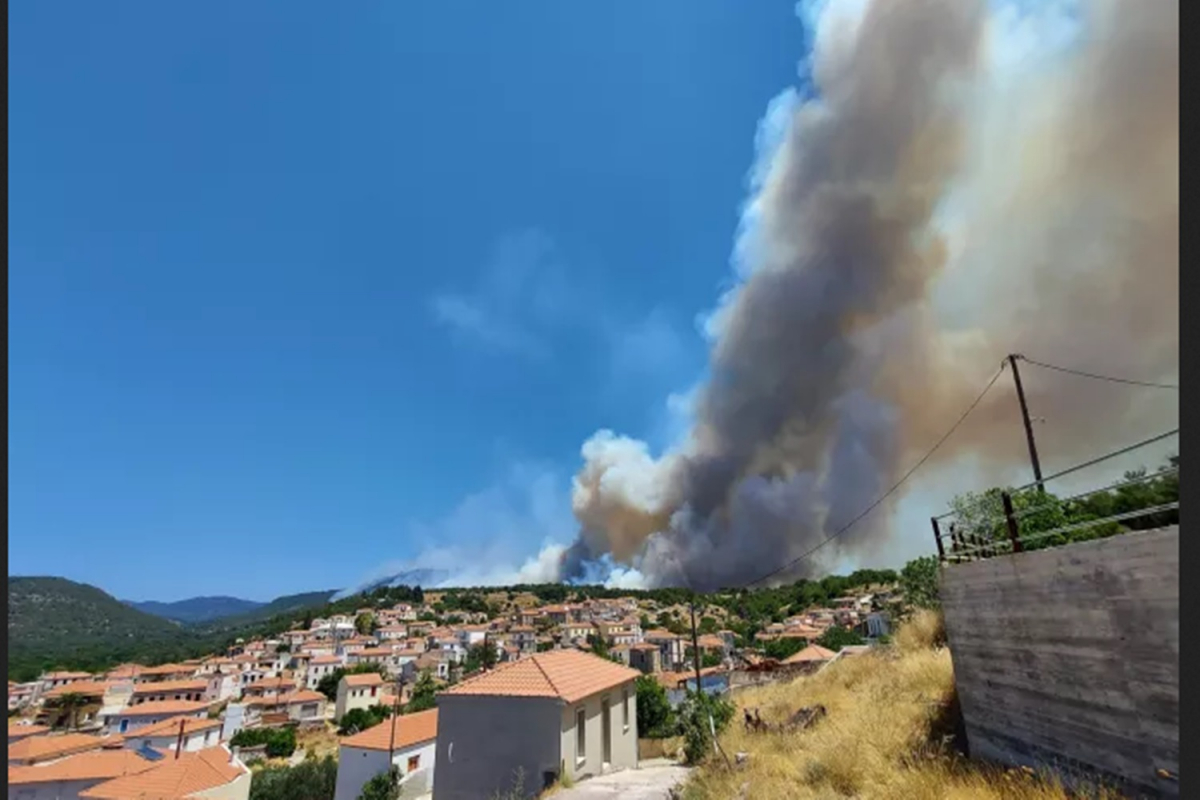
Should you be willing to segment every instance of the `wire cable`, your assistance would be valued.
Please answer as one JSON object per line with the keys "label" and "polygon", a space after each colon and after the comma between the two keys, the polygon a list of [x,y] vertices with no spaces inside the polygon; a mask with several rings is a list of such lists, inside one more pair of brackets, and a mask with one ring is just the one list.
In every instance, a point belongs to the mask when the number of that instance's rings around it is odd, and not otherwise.
{"label": "wire cable", "polygon": [[1023,355],[1017,357],[1028,363],[1048,369],[1093,379],[1117,383],[1153,388],[1169,389],[1178,391],[1180,387],[1178,385],[1135,380],[1103,375],[1062,367],[1031,359]]}
{"label": "wire cable", "polygon": [[848,531],[900,488],[950,437],[974,410],[1003,373],[1005,367],[1004,362],[981,392],[947,431],[894,485],[851,520],[824,540],[798,557],[762,576],[745,584],[742,588],[749,588],[793,567],[810,556],[824,546]]}

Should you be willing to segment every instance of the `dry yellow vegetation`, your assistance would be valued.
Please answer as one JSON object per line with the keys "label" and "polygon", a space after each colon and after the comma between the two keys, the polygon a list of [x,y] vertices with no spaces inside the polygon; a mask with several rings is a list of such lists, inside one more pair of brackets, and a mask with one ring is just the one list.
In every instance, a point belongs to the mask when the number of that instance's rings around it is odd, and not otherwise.
{"label": "dry yellow vegetation", "polygon": [[[731,761],[737,752],[750,753],[746,764],[730,769],[717,757],[697,770],[683,792],[687,800],[788,800],[843,797],[924,800],[959,798],[966,800],[1063,800],[1072,796],[1055,782],[1020,770],[1004,770],[955,756],[951,740],[957,708],[951,659],[937,614],[920,613],[897,631],[894,646],[834,662],[817,674],[781,684],[745,690],[733,696],[739,710],[719,741]],[[742,725],[742,708],[758,709],[766,722],[781,723],[799,708],[820,703],[829,713],[810,730],[790,733],[752,733]]]}

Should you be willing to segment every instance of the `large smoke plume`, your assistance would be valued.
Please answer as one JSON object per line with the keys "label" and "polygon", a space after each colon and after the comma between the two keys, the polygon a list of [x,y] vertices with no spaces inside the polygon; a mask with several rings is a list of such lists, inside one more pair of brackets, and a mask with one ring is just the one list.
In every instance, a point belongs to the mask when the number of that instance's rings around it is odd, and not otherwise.
{"label": "large smoke plume", "polygon": [[[1178,362],[1178,5],[1170,0],[1089,2],[1079,8],[1078,37],[1039,62],[1034,52],[1010,54],[1020,67],[1004,62],[1014,20],[972,0],[875,0],[846,16],[847,4],[829,3],[817,27],[810,69],[815,95],[804,101],[785,95],[769,112],[734,259],[738,281],[709,320],[711,351],[707,381],[699,388],[689,436],[660,458],[638,441],[601,431],[586,444],[572,499],[579,537],[562,558],[562,578],[580,577],[598,560],[636,570],[648,584],[710,588],[750,581],[810,550],[879,496],[953,422],[1011,351],[1100,372],[1159,378],[1175,376]],[[1151,431],[1177,414],[1177,398],[1136,395],[1083,381],[1027,379],[1030,404],[1053,423],[1043,434],[1055,458],[1067,461]],[[945,454],[973,454],[985,470],[1001,470],[1024,457],[1024,443],[1011,391],[992,390]],[[831,555],[868,553],[888,532],[887,508],[830,545]],[[807,560],[779,577],[794,578],[820,567]]]}

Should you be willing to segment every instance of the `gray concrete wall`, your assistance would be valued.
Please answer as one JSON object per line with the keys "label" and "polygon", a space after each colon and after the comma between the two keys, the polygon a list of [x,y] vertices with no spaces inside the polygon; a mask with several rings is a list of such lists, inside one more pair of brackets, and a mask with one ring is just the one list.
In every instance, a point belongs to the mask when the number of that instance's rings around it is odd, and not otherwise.
{"label": "gray concrete wall", "polygon": [[1178,783],[1157,776],[1159,769],[1178,775],[1179,587],[1178,526],[944,567],[940,583],[946,626],[971,755],[1012,764],[1055,767],[1068,776],[1086,771],[1124,781],[1126,789],[1148,795],[1178,795]]}
{"label": "gray concrete wall", "polygon": [[433,800],[480,800],[513,787],[515,770],[523,768],[526,796],[534,796],[542,790],[545,772],[558,773],[562,764],[560,732],[563,704],[556,698],[443,695],[438,698],[437,766],[433,780]]}

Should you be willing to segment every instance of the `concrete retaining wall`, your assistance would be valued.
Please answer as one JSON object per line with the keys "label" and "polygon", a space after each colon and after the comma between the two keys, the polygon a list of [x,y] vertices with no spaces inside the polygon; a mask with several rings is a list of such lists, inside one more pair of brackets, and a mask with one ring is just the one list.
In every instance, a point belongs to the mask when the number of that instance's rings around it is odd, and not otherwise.
{"label": "concrete retaining wall", "polygon": [[940,590],[971,756],[1013,764],[1054,767],[1068,777],[1081,772],[1103,775],[1142,795],[1178,796],[1178,782],[1158,775],[1159,769],[1178,775],[1179,677],[1178,526],[943,567]]}

